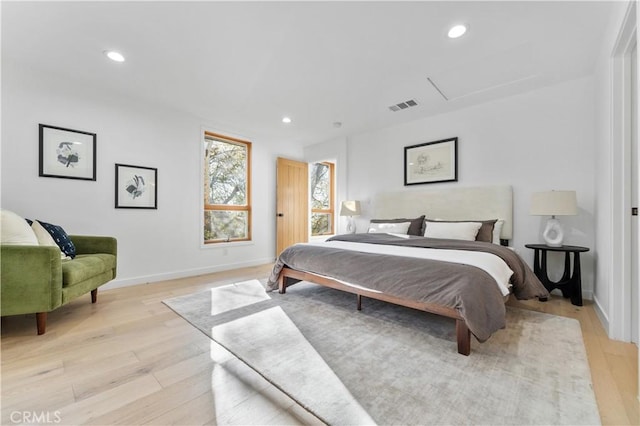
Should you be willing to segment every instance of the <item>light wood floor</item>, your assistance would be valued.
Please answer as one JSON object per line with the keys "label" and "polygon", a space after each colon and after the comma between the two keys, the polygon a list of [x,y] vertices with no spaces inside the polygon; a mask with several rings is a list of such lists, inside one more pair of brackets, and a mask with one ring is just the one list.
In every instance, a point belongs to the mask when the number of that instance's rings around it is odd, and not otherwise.
{"label": "light wood floor", "polygon": [[[165,299],[194,292],[218,285],[268,276],[270,265],[99,292],[97,304],[91,305],[89,294],[49,314],[48,327],[45,335],[35,336],[35,315],[6,317],[2,319],[1,353],[1,424],[35,423],[125,425],[150,424],[318,424],[317,420],[251,370],[190,325],[160,302]],[[576,318],[580,321],[591,368],[592,378],[603,424],[640,424],[640,411],[637,396],[637,349],[635,345],[608,340],[592,306],[576,307],[560,297],[554,297],[548,302],[508,302],[515,306]],[[570,368],[572,360],[558,360]]]}

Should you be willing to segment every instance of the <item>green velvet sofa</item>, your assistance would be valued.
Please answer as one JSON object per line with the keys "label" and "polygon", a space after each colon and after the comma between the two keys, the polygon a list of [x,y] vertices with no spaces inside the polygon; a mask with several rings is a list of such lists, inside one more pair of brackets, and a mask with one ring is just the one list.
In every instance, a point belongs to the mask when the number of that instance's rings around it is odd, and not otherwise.
{"label": "green velvet sofa", "polygon": [[61,260],[59,247],[47,246],[15,245],[1,245],[0,250],[0,292],[1,316],[36,313],[37,334],[45,334],[47,313],[86,293],[91,293],[92,304],[97,301],[97,288],[115,278],[117,266],[117,239],[110,237],[69,235],[76,248],[77,256],[73,259]]}

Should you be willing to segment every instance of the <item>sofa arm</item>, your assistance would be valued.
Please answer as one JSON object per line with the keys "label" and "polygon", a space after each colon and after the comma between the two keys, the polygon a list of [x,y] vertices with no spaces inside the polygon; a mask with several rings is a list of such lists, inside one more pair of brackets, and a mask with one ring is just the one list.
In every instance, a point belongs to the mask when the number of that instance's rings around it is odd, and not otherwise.
{"label": "sofa arm", "polygon": [[76,254],[87,254],[102,253],[111,254],[117,257],[117,242],[116,238],[104,236],[73,235],[72,235],[68,235],[76,248]]}
{"label": "sofa arm", "polygon": [[51,311],[62,304],[62,274],[60,250],[53,246],[37,246],[4,245],[0,247],[0,276],[1,280],[0,291],[2,316]]}

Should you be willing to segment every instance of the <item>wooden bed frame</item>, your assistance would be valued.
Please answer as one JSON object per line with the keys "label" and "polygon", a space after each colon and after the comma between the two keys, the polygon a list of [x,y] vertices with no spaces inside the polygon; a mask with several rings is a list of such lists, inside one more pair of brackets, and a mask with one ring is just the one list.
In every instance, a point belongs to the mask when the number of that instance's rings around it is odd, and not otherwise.
{"label": "wooden bed frame", "polygon": [[471,340],[471,334],[464,320],[455,309],[431,303],[419,302],[400,298],[386,294],[372,291],[362,288],[350,286],[329,278],[284,267],[281,271],[278,279],[279,287],[279,293],[283,294],[286,293],[287,282],[286,278],[290,278],[309,282],[355,294],[357,298],[357,310],[362,310],[362,296],[383,301],[402,306],[432,313],[454,319],[456,320],[457,349],[460,354],[467,356],[470,354]]}
{"label": "wooden bed frame", "polygon": [[[508,185],[492,185],[473,187],[450,187],[427,190],[380,193],[373,198],[370,213],[375,218],[386,218],[417,217],[426,213],[427,218],[450,220],[465,220],[500,219],[504,221],[500,236],[501,242],[505,243],[513,237],[513,194],[512,187]],[[357,295],[357,309],[361,310],[362,296],[436,314],[456,320],[456,330],[458,353],[468,356],[470,352],[471,333],[465,321],[455,309],[431,303],[419,302],[368,290],[364,288],[350,286],[329,278],[284,267],[279,276],[279,292],[286,293],[286,278],[302,280],[351,293]]]}

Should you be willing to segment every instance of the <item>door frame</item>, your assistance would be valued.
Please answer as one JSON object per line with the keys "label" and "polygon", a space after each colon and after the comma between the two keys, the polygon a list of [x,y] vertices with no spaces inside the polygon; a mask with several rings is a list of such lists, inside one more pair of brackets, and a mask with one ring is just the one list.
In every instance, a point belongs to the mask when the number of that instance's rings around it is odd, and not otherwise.
{"label": "door frame", "polygon": [[612,53],[612,124],[611,131],[612,143],[611,222],[612,226],[610,263],[611,267],[611,294],[609,314],[609,337],[629,342],[631,338],[632,305],[631,300],[631,215],[631,190],[630,185],[631,163],[631,115],[630,111],[631,99],[631,87],[629,62],[632,49],[637,40],[637,17],[636,2],[630,2],[619,34]]}

